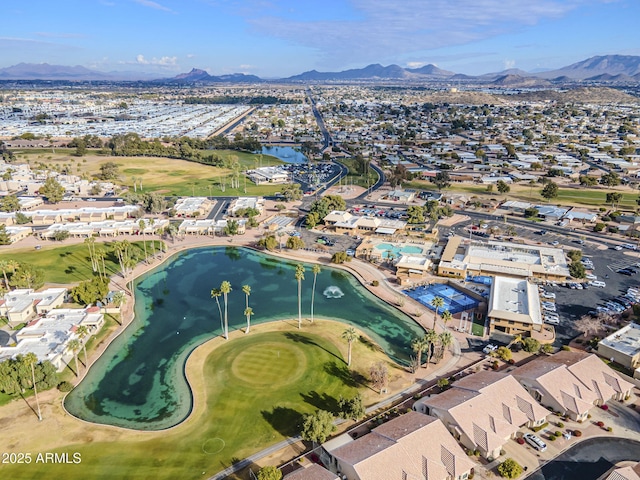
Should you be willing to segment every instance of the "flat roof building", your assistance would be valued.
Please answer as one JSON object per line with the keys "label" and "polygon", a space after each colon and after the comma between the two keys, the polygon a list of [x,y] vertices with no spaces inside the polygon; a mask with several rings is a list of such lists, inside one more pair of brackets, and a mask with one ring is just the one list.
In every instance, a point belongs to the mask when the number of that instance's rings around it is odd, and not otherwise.
{"label": "flat roof building", "polygon": [[491,287],[487,315],[489,319],[490,332],[498,331],[513,335],[528,332],[542,332],[543,324],[540,303],[537,286],[527,280],[500,276],[494,276]]}
{"label": "flat roof building", "polygon": [[557,281],[565,281],[570,275],[566,258],[562,249],[543,246],[527,245],[496,241],[479,242],[458,236],[450,238],[442,254],[438,270],[438,275],[464,278],[468,275],[497,275],[524,278],[536,278]]}
{"label": "flat roof building", "polygon": [[627,368],[635,370],[640,366],[640,325],[635,323],[630,324],[613,333],[599,342],[597,351],[600,356],[611,360]]}

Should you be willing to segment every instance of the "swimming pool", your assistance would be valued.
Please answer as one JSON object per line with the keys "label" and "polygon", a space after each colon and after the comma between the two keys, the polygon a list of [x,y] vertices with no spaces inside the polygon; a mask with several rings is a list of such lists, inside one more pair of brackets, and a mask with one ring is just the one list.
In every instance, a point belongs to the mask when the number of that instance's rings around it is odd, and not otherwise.
{"label": "swimming pool", "polygon": [[444,304],[439,310],[439,314],[446,310],[453,314],[472,309],[477,307],[480,302],[474,298],[455,288],[445,284],[436,283],[431,285],[417,287],[413,289],[405,290],[404,293],[434,311],[435,307],[430,302],[436,297],[443,298]]}
{"label": "swimming pool", "polygon": [[423,248],[413,245],[397,245],[386,243],[381,243],[373,247],[377,250],[381,251],[382,258],[389,258],[390,253],[393,258],[397,258],[402,254],[423,254]]}

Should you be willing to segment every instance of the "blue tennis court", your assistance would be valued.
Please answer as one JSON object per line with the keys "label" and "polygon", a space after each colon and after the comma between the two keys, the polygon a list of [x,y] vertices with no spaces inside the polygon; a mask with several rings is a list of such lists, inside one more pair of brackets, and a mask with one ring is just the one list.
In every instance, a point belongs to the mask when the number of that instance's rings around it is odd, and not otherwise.
{"label": "blue tennis court", "polygon": [[441,297],[444,301],[443,307],[439,308],[439,314],[446,310],[454,314],[475,308],[479,305],[479,301],[448,285],[435,283],[431,285],[418,287],[404,291],[407,295],[424,305],[435,312],[435,307],[430,304],[434,297]]}

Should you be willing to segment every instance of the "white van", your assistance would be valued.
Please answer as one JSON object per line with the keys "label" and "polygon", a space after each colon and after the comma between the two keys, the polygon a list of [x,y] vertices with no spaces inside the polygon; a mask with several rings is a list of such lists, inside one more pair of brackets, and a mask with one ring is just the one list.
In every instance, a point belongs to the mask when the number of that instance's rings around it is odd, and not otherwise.
{"label": "white van", "polygon": [[592,281],[590,281],[589,284],[594,287],[604,288],[606,287],[606,283],[604,281],[594,280]]}

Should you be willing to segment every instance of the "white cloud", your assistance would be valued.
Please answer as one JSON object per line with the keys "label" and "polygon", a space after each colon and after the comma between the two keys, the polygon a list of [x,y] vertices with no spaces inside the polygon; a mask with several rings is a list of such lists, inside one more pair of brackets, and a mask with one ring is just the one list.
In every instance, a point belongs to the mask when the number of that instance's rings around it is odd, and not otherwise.
{"label": "white cloud", "polygon": [[49,32],[35,32],[35,35],[39,37],[48,38],[82,38],[85,36],[82,34],[69,33]]}
{"label": "white cloud", "polygon": [[507,70],[515,68],[516,64],[516,61],[511,59],[505,59],[503,63],[504,69]]}
{"label": "white cloud", "polygon": [[159,10],[171,13],[177,13],[172,10],[171,9],[156,2],[151,0],[133,0],[137,3],[143,6],[158,10]]}
{"label": "white cloud", "polygon": [[462,45],[519,29],[525,26],[534,25],[542,20],[559,18],[568,14],[580,6],[602,0],[471,0],[376,0],[351,0],[356,15],[353,20],[325,21],[302,21],[273,16],[248,19],[257,31],[314,49],[326,60],[342,60],[362,62],[384,59],[456,45]]}
{"label": "white cloud", "polygon": [[141,54],[137,55],[134,63],[142,65],[148,65],[169,66],[173,66],[177,65],[178,58],[175,56],[171,57],[167,56],[164,56],[160,58],[153,57],[152,59],[147,59]]}

